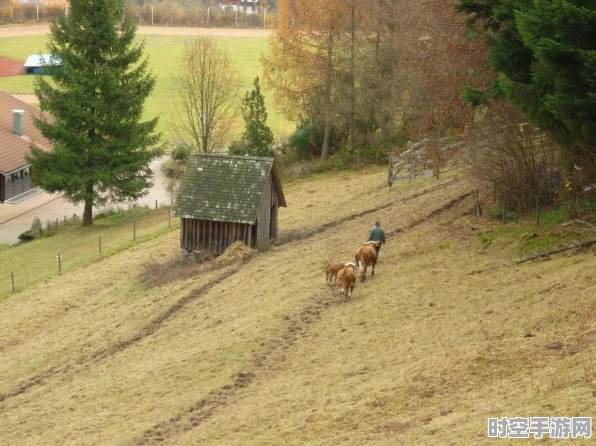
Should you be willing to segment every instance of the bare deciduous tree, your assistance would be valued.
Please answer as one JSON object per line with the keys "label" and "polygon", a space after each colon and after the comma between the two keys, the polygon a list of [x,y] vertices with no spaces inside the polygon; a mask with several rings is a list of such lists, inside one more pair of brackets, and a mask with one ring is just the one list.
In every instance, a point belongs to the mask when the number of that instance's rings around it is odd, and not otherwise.
{"label": "bare deciduous tree", "polygon": [[174,95],[178,97],[169,111],[169,121],[177,142],[200,152],[212,152],[225,148],[235,135],[237,128],[237,112],[240,83],[239,73],[225,50],[219,48],[214,38],[209,36],[199,36],[186,43],[178,70],[174,76]]}

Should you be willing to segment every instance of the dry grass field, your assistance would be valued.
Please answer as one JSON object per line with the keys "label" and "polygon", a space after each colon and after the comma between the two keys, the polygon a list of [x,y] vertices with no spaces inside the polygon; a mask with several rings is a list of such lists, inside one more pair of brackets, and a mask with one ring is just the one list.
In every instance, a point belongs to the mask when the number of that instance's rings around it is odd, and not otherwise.
{"label": "dry grass field", "polygon": [[[179,265],[176,230],[31,286],[0,302],[0,440],[7,445],[115,445],[119,444],[316,445],[475,444],[486,441],[487,416],[590,416],[593,412],[596,385],[595,258],[591,251],[513,266],[503,265],[518,254],[509,244],[484,245],[480,237],[499,223],[471,216],[471,185],[456,176],[384,188],[385,169],[318,176],[286,185],[288,207],[280,213],[281,240],[270,250],[242,262],[225,265]],[[338,303],[323,277],[323,265],[330,261],[349,261],[375,219],[380,219],[388,234],[375,275],[357,284],[351,301]],[[561,349],[544,348],[559,341]]]}

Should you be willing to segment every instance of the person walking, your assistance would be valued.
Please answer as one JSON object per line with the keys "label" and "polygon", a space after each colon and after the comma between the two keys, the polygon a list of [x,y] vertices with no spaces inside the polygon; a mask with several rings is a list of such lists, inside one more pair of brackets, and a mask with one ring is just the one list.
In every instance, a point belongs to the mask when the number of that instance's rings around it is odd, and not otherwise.
{"label": "person walking", "polygon": [[374,226],[371,229],[368,238],[369,242],[375,242],[378,244],[375,246],[377,257],[380,251],[381,245],[386,243],[385,233],[383,229],[382,229],[380,225],[380,221],[376,221]]}

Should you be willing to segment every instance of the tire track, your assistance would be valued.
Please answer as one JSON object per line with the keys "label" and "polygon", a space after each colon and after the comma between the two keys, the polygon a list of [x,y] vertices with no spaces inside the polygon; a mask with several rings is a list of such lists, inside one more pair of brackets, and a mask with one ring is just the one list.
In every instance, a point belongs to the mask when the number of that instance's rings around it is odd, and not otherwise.
{"label": "tire track", "polygon": [[[78,359],[74,364],[80,366],[89,362],[98,361],[114,355],[138,343],[149,336],[153,335],[157,331],[171,318],[189,304],[205,294],[222,281],[230,278],[240,271],[244,265],[250,262],[255,257],[251,257],[236,267],[226,272],[204,285],[192,291],[187,295],[180,299],[163,313],[159,315],[131,337],[112,346],[97,351]],[[445,188],[459,181],[459,177],[432,187],[403,198],[391,201],[382,205],[349,215],[307,231],[291,234],[280,239],[276,246],[283,246],[295,242],[302,241],[332,229],[356,218],[371,214],[398,204],[402,204]],[[45,371],[31,377],[20,383],[16,389],[0,394],[0,404],[8,399],[24,394],[27,390],[37,386],[45,385],[46,381],[70,369],[73,363],[58,367],[51,367]],[[415,221],[408,228],[415,226],[445,209],[440,208],[427,216]],[[459,197],[446,205],[450,207],[454,205],[454,201],[462,199]],[[391,233],[393,234],[403,231],[399,229]],[[212,271],[219,269],[215,267]],[[220,267],[225,268],[226,264]],[[472,194],[468,193],[466,197]]]}
{"label": "tire track", "polygon": [[[289,322],[282,334],[273,340],[270,345],[266,347],[252,359],[247,368],[237,373],[229,384],[211,391],[203,398],[184,411],[167,420],[160,422],[144,432],[132,442],[137,445],[146,445],[161,444],[164,440],[184,433],[198,427],[216,413],[217,409],[225,407],[230,399],[257,380],[264,369],[273,367],[284,362],[285,358],[284,353],[298,341],[300,337],[306,336],[310,327],[321,319],[326,309],[330,307],[332,303],[328,298],[320,294],[309,297],[310,303],[297,314],[285,317]],[[404,228],[391,232],[394,234],[415,228],[425,222],[442,214],[473,195],[471,191],[459,196],[423,217],[416,219]]]}
{"label": "tire track", "polygon": [[[137,343],[156,332],[160,328],[173,316],[182,309],[189,303],[197,299],[218,284],[236,274],[241,269],[238,267],[220,275],[215,279],[200,287],[194,290],[188,295],[182,298],[164,312],[151,321],[137,333],[128,339],[117,343],[112,346],[97,351],[81,358],[76,363],[76,365],[82,365],[88,362],[101,360],[116,354]],[[59,368],[52,367],[45,372],[32,377],[20,385],[16,390],[6,393],[0,394],[0,403],[10,398],[15,397],[24,393],[29,389],[38,385],[44,385],[45,381],[69,369],[70,369],[70,364]]]}
{"label": "tire track", "polygon": [[356,218],[362,217],[391,207],[397,204],[403,204],[414,199],[427,195],[447,187],[461,180],[459,178],[455,178],[447,182],[434,186],[401,199],[394,200],[366,210],[348,215],[332,222],[325,223],[318,227],[307,231],[291,233],[280,236],[276,245],[283,245],[297,241],[301,241],[341,225]]}

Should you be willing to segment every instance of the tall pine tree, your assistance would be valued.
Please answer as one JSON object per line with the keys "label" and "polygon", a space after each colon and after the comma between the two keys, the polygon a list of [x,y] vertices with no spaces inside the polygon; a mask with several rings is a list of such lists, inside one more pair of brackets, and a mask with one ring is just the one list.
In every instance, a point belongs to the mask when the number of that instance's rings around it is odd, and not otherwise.
{"label": "tall pine tree", "polygon": [[460,0],[457,7],[459,11],[468,14],[471,24],[484,24],[491,46],[491,63],[500,75],[495,84],[494,92],[501,95],[527,115],[534,124],[547,131],[565,148],[570,166],[575,162],[592,171],[590,181],[596,178],[596,2],[583,0]]}
{"label": "tall pine tree", "polygon": [[123,0],[72,0],[68,16],[59,17],[51,26],[48,47],[53,59],[61,63],[47,68],[52,77],[50,82],[39,76],[35,84],[35,92],[39,100],[41,109],[51,115],[50,119],[37,121],[37,125],[45,136],[54,142],[54,151],[49,153],[32,146],[30,160],[34,174],[41,187],[48,192],[63,192],[66,198],[75,203],[84,202],[83,226],[92,224],[92,210],[94,206],[137,199],[144,195],[152,182],[152,172],[148,166],[149,162],[160,154],[159,137],[155,132],[157,118],[142,122],[145,101],[154,88],[155,79],[148,71],[148,60],[143,57],[144,43],[135,43],[136,25],[129,19],[122,22]]}
{"label": "tall pine tree", "polygon": [[243,135],[243,140],[245,151],[247,155],[259,156],[263,157],[268,156],[273,156],[273,152],[272,147],[274,139],[272,132],[266,123],[268,115],[265,105],[264,98],[262,94],[258,77],[253,81],[254,89],[246,93],[242,103],[241,111],[245,122],[245,131]]}

